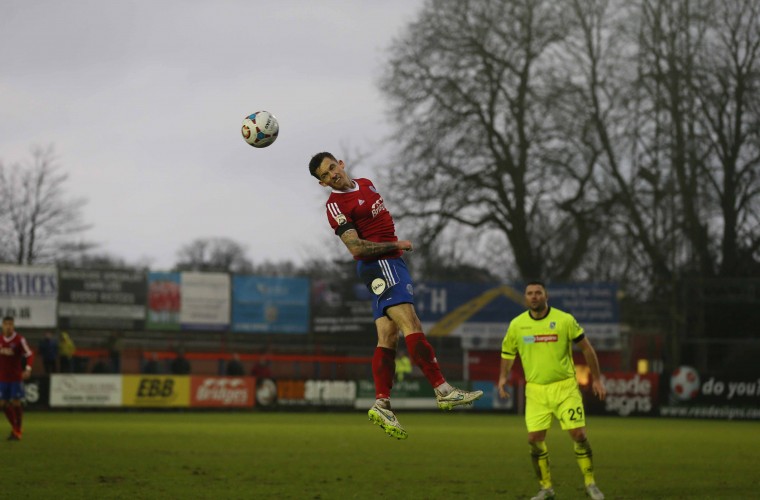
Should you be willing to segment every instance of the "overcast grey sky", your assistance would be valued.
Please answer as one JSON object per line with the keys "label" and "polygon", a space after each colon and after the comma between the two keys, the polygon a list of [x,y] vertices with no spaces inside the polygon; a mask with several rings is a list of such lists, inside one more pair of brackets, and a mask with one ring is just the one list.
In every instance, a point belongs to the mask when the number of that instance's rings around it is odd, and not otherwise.
{"label": "overcast grey sky", "polygon": [[[228,237],[245,245],[253,262],[288,260],[300,261],[332,236],[323,211],[327,194],[308,174],[307,164],[311,154],[327,149],[342,157],[344,149],[375,151],[388,131],[384,102],[375,85],[386,62],[388,45],[420,10],[424,0],[280,0],[276,1],[246,0],[200,1],[188,0],[102,0],[44,1],[3,0],[0,6],[0,160],[6,164],[31,160],[30,147],[53,145],[63,171],[70,175],[66,192],[88,200],[83,217],[93,226],[84,237],[99,244],[101,250],[134,262],[146,258],[155,270],[170,268],[180,247],[199,237]],[[243,116],[260,109],[272,111],[280,122],[280,137],[271,147],[259,150],[248,146],[239,135]],[[383,161],[376,155],[351,171],[356,176],[373,176],[370,165]]]}

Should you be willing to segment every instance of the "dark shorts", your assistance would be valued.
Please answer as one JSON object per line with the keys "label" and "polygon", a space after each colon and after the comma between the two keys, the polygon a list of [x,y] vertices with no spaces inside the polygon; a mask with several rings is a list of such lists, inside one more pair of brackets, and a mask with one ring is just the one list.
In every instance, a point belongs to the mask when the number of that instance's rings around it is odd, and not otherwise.
{"label": "dark shorts", "polygon": [[21,400],[23,399],[25,394],[23,384],[22,382],[0,382],[0,400],[4,401]]}
{"label": "dark shorts", "polygon": [[399,258],[367,262],[359,261],[357,265],[357,273],[359,277],[372,294],[372,305],[374,320],[384,317],[386,309],[392,306],[404,303],[414,303],[413,292],[413,284],[405,262]]}

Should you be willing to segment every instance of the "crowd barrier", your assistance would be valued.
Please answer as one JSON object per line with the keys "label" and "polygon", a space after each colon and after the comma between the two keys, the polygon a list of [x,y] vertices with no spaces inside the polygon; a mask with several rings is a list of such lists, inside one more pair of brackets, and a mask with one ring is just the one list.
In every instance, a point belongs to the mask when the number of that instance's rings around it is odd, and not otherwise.
{"label": "crowd barrier", "polygon": [[[34,377],[25,383],[26,395],[25,403],[31,409],[54,409],[81,408],[96,409],[163,408],[271,410],[280,409],[366,409],[374,403],[375,389],[372,380],[281,379],[221,376],[54,374],[49,377]],[[655,417],[760,420],[760,378],[722,377],[714,374],[700,375],[693,368],[682,367],[668,377],[624,372],[603,374],[608,396],[602,401],[595,397],[589,384],[581,383],[581,390],[587,414],[627,417]],[[484,391],[484,396],[466,411],[489,411],[523,414],[525,404],[524,385],[519,381],[508,387],[511,398],[501,399],[494,381],[451,381],[455,386]],[[425,379],[406,379],[393,383],[393,404],[396,409],[436,410],[434,393]]]}

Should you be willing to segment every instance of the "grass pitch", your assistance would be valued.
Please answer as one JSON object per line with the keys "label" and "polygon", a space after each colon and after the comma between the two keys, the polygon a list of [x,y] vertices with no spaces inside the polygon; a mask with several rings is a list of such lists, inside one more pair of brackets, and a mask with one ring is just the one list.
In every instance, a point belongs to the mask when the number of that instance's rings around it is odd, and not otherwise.
{"label": "grass pitch", "polygon": [[[450,499],[530,498],[538,489],[529,459],[522,417],[464,412],[419,413],[402,411],[397,414],[410,435],[408,441],[393,440],[368,421],[365,413],[264,413],[172,413],[26,412],[24,440],[2,443],[0,455],[3,473],[2,498],[117,499],[181,498],[186,499],[341,499],[345,498]],[[590,417],[587,426],[594,453],[597,482],[609,499],[724,498],[757,498],[759,492],[760,422],[670,420],[602,417]],[[555,424],[547,437],[555,489],[559,499],[584,498],[582,482],[569,437]]]}

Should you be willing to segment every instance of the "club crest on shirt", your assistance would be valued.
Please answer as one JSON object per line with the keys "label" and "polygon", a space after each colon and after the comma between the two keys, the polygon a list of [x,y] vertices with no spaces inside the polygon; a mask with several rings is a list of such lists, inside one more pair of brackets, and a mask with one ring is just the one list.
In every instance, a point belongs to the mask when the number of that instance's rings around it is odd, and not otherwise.
{"label": "club crest on shirt", "polygon": [[381,295],[385,290],[387,285],[386,284],[385,280],[384,280],[380,278],[375,278],[371,283],[371,291],[377,295]]}
{"label": "club crest on shirt", "polygon": [[549,324],[549,328],[551,329],[555,329],[556,327],[556,322],[550,322]]}

